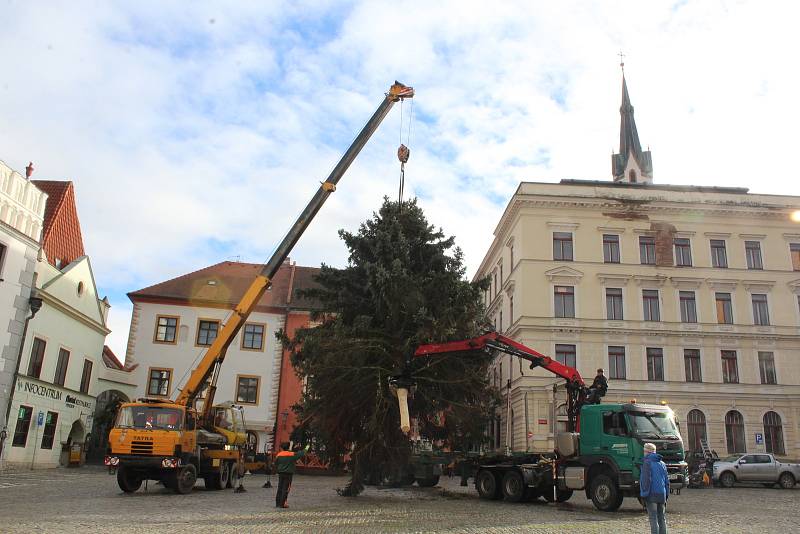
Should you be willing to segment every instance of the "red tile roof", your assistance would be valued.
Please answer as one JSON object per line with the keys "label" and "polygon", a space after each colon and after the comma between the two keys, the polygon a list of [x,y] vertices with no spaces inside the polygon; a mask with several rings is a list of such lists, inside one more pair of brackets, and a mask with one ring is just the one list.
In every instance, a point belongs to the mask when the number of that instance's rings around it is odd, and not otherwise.
{"label": "red tile roof", "polygon": [[[213,305],[231,307],[238,303],[246,290],[260,272],[262,265],[258,264],[225,261],[178,277],[161,283],[128,293],[128,297],[134,302],[138,300],[159,299],[174,300],[194,306]],[[318,268],[296,266],[287,262],[282,265],[272,281],[271,289],[265,292],[258,304],[259,307],[281,308],[310,309],[319,307],[319,303],[305,299],[289,301],[290,285],[292,293],[299,288],[305,288],[314,284],[312,277],[319,272]]]}
{"label": "red tile roof", "polygon": [[125,370],[125,366],[116,356],[111,349],[111,348],[104,344],[102,355],[103,363],[109,368],[119,370]]}
{"label": "red tile roof", "polygon": [[32,180],[37,187],[48,195],[44,217],[44,223],[41,242],[49,263],[56,266],[56,259],[61,260],[61,266],[65,266],[85,254],[75,199],[74,187],[72,181]]}

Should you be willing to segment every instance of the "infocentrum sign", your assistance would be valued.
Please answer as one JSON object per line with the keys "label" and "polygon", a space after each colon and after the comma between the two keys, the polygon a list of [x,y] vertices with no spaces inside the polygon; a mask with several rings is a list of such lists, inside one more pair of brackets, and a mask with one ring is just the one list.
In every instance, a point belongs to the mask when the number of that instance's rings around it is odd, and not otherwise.
{"label": "infocentrum sign", "polygon": [[91,397],[85,398],[80,398],[77,393],[71,393],[58,387],[45,383],[34,382],[27,378],[20,377],[17,383],[17,391],[26,393],[32,396],[48,399],[55,401],[64,401],[66,408],[74,408],[78,406],[86,409],[91,410],[93,405],[93,400]]}

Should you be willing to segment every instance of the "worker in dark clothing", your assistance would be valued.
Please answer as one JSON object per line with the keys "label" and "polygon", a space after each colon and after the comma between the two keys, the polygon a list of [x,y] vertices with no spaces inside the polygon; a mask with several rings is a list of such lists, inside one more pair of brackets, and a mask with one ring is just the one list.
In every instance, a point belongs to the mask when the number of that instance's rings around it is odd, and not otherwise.
{"label": "worker in dark clothing", "polygon": [[288,504],[286,503],[291,486],[292,479],[295,472],[295,462],[304,455],[309,449],[311,445],[307,445],[303,450],[295,452],[290,451],[290,443],[285,442],[281,444],[282,450],[276,455],[275,462],[276,469],[279,477],[278,488],[276,494],[276,507],[284,508],[288,508]]}
{"label": "worker in dark clothing", "polygon": [[604,369],[599,368],[592,384],[589,389],[589,402],[593,404],[599,404],[601,397],[605,396],[608,388],[607,378],[604,375]]}

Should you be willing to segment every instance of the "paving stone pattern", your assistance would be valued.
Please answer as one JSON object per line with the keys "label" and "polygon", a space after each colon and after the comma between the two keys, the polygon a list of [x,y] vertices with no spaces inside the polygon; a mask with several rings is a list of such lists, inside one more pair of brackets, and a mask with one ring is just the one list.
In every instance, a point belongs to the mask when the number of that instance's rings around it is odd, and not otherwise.
{"label": "paving stone pattern", "polygon": [[[358,498],[341,498],[334,491],[347,481],[341,477],[296,476],[289,500],[290,508],[285,510],[274,508],[275,489],[262,489],[266,476],[252,475],[245,478],[247,493],[235,494],[231,491],[206,491],[199,482],[191,495],[177,495],[151,482],[147,489],[128,496],[118,489],[115,479],[100,468],[87,467],[79,470],[68,469],[0,473],[0,532],[69,532],[77,534],[92,532],[191,532],[370,533],[374,532],[477,533],[640,533],[649,531],[646,517],[635,500],[628,498],[617,513],[597,513],[582,493],[577,492],[568,503],[555,505],[542,502],[515,504],[479,500],[473,487],[460,488],[457,478],[445,479],[435,488],[378,489],[370,487]],[[754,486],[723,489],[686,490],[670,498],[668,512],[669,532],[716,533],[743,532],[797,532],[800,524],[800,486],[791,491]]]}

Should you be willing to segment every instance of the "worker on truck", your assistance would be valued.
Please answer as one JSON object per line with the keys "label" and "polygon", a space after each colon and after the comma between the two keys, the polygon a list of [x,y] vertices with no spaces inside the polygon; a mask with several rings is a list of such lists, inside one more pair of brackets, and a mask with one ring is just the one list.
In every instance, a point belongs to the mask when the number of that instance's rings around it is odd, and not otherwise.
{"label": "worker on truck", "polygon": [[589,396],[587,401],[591,404],[599,404],[601,397],[605,396],[608,388],[608,383],[606,378],[604,375],[604,369],[599,368],[591,386],[588,391]]}
{"label": "worker on truck", "polygon": [[303,450],[296,452],[290,452],[290,442],[285,442],[281,444],[282,450],[276,455],[275,464],[279,479],[278,488],[276,494],[276,507],[283,508],[288,508],[287,500],[291,485],[292,479],[296,469],[295,463],[299,458],[303,457],[310,447],[308,444]]}

